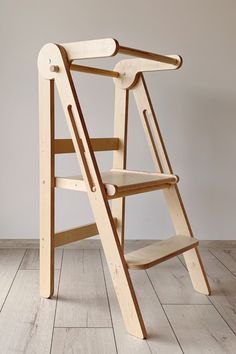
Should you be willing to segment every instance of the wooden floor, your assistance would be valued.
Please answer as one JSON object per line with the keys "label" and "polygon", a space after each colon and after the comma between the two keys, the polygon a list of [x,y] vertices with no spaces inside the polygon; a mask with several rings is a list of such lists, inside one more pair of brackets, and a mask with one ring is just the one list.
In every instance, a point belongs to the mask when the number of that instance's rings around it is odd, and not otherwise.
{"label": "wooden floor", "polygon": [[[54,298],[49,300],[39,298],[38,285],[38,273],[39,261],[37,248],[0,248],[0,353],[18,353],[39,354],[48,353],[59,354],[64,353],[119,354],[180,353],[236,353],[236,249],[208,248],[202,249],[202,255],[213,292],[211,298],[198,294],[192,288],[182,257],[172,259],[145,271],[130,271],[149,336],[145,342],[127,334],[125,330],[102,250],[98,247],[90,247],[84,249],[78,248],[58,249],[56,253],[56,292]],[[129,250],[137,248],[139,242],[128,245]]]}

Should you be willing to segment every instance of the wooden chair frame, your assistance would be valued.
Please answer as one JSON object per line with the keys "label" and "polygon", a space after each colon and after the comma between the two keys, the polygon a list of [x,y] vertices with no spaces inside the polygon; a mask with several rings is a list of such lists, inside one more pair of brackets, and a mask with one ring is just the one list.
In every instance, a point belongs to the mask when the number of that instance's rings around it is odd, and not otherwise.
{"label": "wooden chair frame", "polygon": [[[182,59],[175,55],[161,55],[121,46],[114,38],[81,42],[61,44],[47,44],[40,51],[38,60],[39,78],[40,151],[40,293],[42,297],[48,298],[52,296],[54,291],[54,249],[59,246],[99,234],[127,331],[131,334],[140,338],[146,338],[147,334],[131,280],[128,268],[144,269],[177,255],[183,253],[193,286],[197,291],[206,295],[210,294],[210,289],[197,246],[198,242],[193,236],[184,206],[176,183],[178,179],[173,173],[150,99],[143,75],[144,71],[152,71],[178,69],[182,63]],[[164,189],[164,194],[177,236],[165,241],[157,242],[153,247],[149,246],[142,250],[124,255],[124,230],[125,196],[160,189]],[[81,72],[112,77],[115,84],[115,111],[114,138],[90,139],[71,75],[71,70]],[[54,234],[54,191],[55,187],[67,188],[87,192],[96,223]],[[128,104],[129,91],[133,92],[143,126],[150,148],[156,172],[152,174],[126,171]],[[115,177],[125,173],[126,178],[145,178],[145,182],[123,186],[103,182],[103,176],[98,169],[94,151],[114,150],[113,170]],[[81,169],[82,177],[78,179],[55,177],[54,158],[55,154],[75,152]],[[72,139],[54,139],[54,85],[57,88]],[[113,56],[119,53],[135,56],[135,59],[121,60],[112,71],[73,64],[73,60]],[[112,209],[109,205],[108,199],[112,199]]]}

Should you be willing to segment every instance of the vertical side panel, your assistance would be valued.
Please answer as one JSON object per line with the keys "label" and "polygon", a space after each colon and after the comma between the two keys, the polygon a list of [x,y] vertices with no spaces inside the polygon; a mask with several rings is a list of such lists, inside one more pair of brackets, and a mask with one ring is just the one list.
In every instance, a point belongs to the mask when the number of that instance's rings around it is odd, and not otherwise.
{"label": "vertical side panel", "polygon": [[[133,91],[138,109],[144,128],[150,148],[155,166],[157,170],[166,173],[173,173],[164,143],[157,121],[143,76],[142,74]],[[189,221],[186,212],[177,186],[176,185],[164,190],[164,193],[171,218],[177,234],[183,234],[191,237],[193,236]],[[198,291],[204,294],[210,294],[210,288],[204,268],[197,247],[184,253],[184,256],[186,263],[194,288]]]}
{"label": "vertical side panel", "polygon": [[[128,103],[129,91],[120,89],[118,86],[115,86],[115,99],[114,122],[114,136],[119,138],[119,150],[114,151],[113,156],[113,168],[126,169],[127,147],[127,139],[128,117]],[[125,218],[125,198],[117,198],[112,201],[112,211],[113,217],[117,217],[117,231],[122,247],[124,247],[124,240]]]}
{"label": "vertical side panel", "polygon": [[54,211],[54,156],[53,152],[54,136],[54,80],[47,80],[40,76],[39,77],[39,115],[40,137],[40,295],[43,297],[48,298],[53,295],[54,289]]}

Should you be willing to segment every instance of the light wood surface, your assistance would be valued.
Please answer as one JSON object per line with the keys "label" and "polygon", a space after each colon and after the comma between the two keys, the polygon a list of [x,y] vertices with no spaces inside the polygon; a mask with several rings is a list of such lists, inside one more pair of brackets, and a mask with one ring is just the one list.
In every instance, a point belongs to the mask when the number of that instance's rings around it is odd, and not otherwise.
{"label": "light wood surface", "polygon": [[145,72],[157,71],[170,70],[174,70],[178,69],[181,65],[183,61],[180,61],[180,56],[172,55],[168,57],[174,59],[172,61],[177,60],[178,64],[173,64],[154,61],[152,60],[136,58],[134,59],[125,59],[118,62],[114,67],[114,71],[119,73],[119,76],[116,77],[114,81],[116,86],[122,89],[129,89],[133,88],[136,84],[139,78],[139,74]]}
{"label": "light wood surface", "polygon": [[115,40],[111,38],[107,38],[105,39],[101,39],[85,41],[76,42],[68,43],[62,43],[62,47],[66,50],[67,56],[69,61],[72,61],[78,59],[99,58],[100,57],[108,57],[112,56],[116,54],[118,49],[118,42]]}
{"label": "light wood surface", "polygon": [[[18,249],[27,248],[39,248],[39,240],[35,238],[28,238],[24,239],[20,238],[15,239],[13,238],[9,239],[3,238],[0,241],[0,248],[5,249],[20,248]],[[236,245],[236,240],[199,240],[199,249],[207,249],[211,248],[211,250],[221,249],[225,249],[226,251],[230,248],[235,251]],[[59,248],[69,248],[74,247],[72,248],[93,249],[102,249],[102,244],[100,239],[86,239],[79,242],[66,246]],[[141,239],[137,239],[133,240],[127,238],[125,244],[129,246],[133,244],[138,248],[142,247],[147,246],[153,243],[153,239],[147,238],[145,240]]]}
{"label": "light wood surface", "polygon": [[91,237],[97,235],[98,231],[96,223],[92,223],[68,230],[56,233],[54,239],[54,247],[58,247],[66,244],[81,240],[85,238]]}
{"label": "light wood surface", "polygon": [[207,353],[215,353],[219,354],[226,353],[233,354],[236,347],[236,337],[215,309],[208,305],[165,305],[164,308],[170,320],[171,325],[176,333],[184,353],[192,354]]}
{"label": "light wood surface", "polygon": [[64,250],[63,261],[63,268],[61,273],[61,277],[59,289],[59,294],[55,324],[56,327],[111,327],[111,322],[103,274],[102,272],[100,254],[98,250]]}
{"label": "light wood surface", "polygon": [[205,295],[198,292],[193,291],[191,281],[187,270],[181,263],[178,257],[175,257],[171,259],[147,270],[148,276],[162,304],[189,304],[187,305],[196,304],[210,304],[209,298]]}
{"label": "light wood surface", "polygon": [[[115,86],[115,92],[114,115],[114,136],[119,136],[119,149],[113,153],[113,169],[126,169],[127,155],[127,145],[128,123],[128,118],[129,96],[129,90],[121,90],[119,87]],[[122,248],[124,247],[125,218],[125,199],[126,198],[123,197],[112,200],[112,215],[117,218],[117,231],[120,241]]]}
{"label": "light wood surface", "polygon": [[236,274],[236,250],[234,249],[223,249],[225,250],[219,249],[212,249],[211,252],[228,268],[231,272]]}
{"label": "light wood surface", "polygon": [[2,307],[10,289],[17,271],[19,268],[24,255],[26,250],[24,249],[8,250],[10,249],[0,249],[0,303],[0,312]]}
{"label": "light wood surface", "polygon": [[[199,242],[194,239],[186,213],[177,187],[178,177],[173,174],[172,170],[143,76],[142,71],[157,71],[181,67],[182,59],[178,56],[167,56],[122,46],[114,39],[106,39],[58,45],[50,43],[43,47],[38,55],[40,119],[40,174],[41,189],[40,196],[40,241],[41,249],[40,256],[41,296],[50,297],[53,293],[54,248],[93,235],[99,233],[108,266],[127,331],[138,338],[146,338],[147,334],[129,272],[127,267],[139,269],[147,268],[179,254],[183,253],[195,290],[209,295],[210,289],[197,246]],[[124,224],[125,208],[124,197],[135,194],[167,188],[165,195],[177,236],[128,254],[125,259],[124,252]],[[114,128],[116,139],[90,139],[71,73],[70,69],[113,77],[116,86],[115,103],[115,121]],[[79,191],[86,191],[95,220],[95,224],[89,225],[55,234],[54,227],[54,187],[73,189]],[[128,113],[128,90],[124,90],[130,81],[129,87],[133,90],[136,102],[153,157],[156,173],[126,170],[127,131]],[[122,70],[112,71],[72,64],[72,60],[112,56],[118,53],[135,56],[143,59],[118,64]],[[82,318],[76,316],[73,306],[68,306],[59,299],[56,321],[59,325],[65,322],[65,327],[84,322],[86,317],[86,324],[95,323],[95,327],[101,318],[96,314],[96,308],[91,307],[91,311],[85,306],[86,316],[80,310]],[[81,172],[81,176],[63,177],[54,177],[54,156],[56,152],[75,152]],[[54,141],[54,82],[59,95],[71,137],[71,139]],[[75,286],[74,269],[82,267],[83,273],[85,264],[73,263],[67,256],[68,251],[63,252],[70,277],[66,278],[62,271],[62,284],[67,282],[66,287],[61,287],[65,298],[70,287],[74,290]],[[110,150],[115,146],[112,171],[100,173],[94,151]],[[96,259],[89,252],[87,268],[92,275],[92,267],[96,268]],[[89,288],[91,281],[95,284],[97,279],[87,277],[84,283]],[[111,210],[108,199],[120,198],[120,202],[114,202]],[[89,298],[90,295],[86,289],[82,298]],[[83,292],[82,287],[80,293],[72,292],[78,298]],[[68,317],[72,318],[71,323]]]}
{"label": "light wood surface", "polygon": [[211,253],[204,250],[202,253],[203,260],[206,265],[207,273],[210,280],[213,291],[210,300],[217,310],[221,315],[232,330],[236,333],[236,288],[235,275],[227,269],[227,261],[223,264]]}
{"label": "light wood surface", "polygon": [[119,52],[119,53],[132,56],[139,57],[146,59],[165,63],[175,65],[181,65],[181,59],[178,55],[177,58],[173,58],[170,56],[163,55],[129,47],[121,46],[116,39],[108,38],[106,39],[101,39],[85,41],[69,43],[62,43],[61,45],[66,51],[69,61],[73,61],[73,60],[113,56]]}
{"label": "light wood surface", "polygon": [[[101,251],[104,270],[107,287],[108,295],[111,311],[112,321],[117,345],[118,353],[123,354],[139,354],[162,353],[164,354],[181,353],[181,350],[160,303],[145,271],[131,271],[131,278],[136,290],[137,296],[149,335],[146,341],[141,341],[136,338],[126,334],[118,304],[107,266],[105,258],[102,251]],[[136,247],[140,247],[138,241]],[[135,248],[135,244],[133,244],[132,248]]]}
{"label": "light wood surface", "polygon": [[[4,354],[11,353],[37,354],[46,353],[50,354],[50,348],[52,339],[54,320],[56,305],[56,297],[54,297],[50,300],[44,299],[39,297],[39,272],[36,270],[19,270],[12,286],[0,315],[0,353]],[[57,290],[58,282],[58,274],[56,271],[55,276],[56,283],[55,290]]]}
{"label": "light wood surface", "polygon": [[[27,251],[20,266],[20,270],[37,270],[40,268],[39,265],[39,249],[35,248],[33,249],[27,249]],[[55,252],[55,261],[54,263],[55,269],[60,269],[61,265],[62,257],[62,249],[56,249]]]}
{"label": "light wood surface", "polygon": [[108,70],[92,67],[81,65],[71,64],[70,66],[70,70],[78,72],[82,72],[87,73],[98,75],[111,77],[115,78],[119,77],[119,72],[114,71],[110,70]]}
{"label": "light wood surface", "polygon": [[129,269],[146,269],[165,261],[186,251],[197,246],[198,246],[198,240],[194,238],[190,238],[187,236],[179,235],[175,236],[162,241],[156,242],[151,245],[145,247],[126,254],[125,256]]}
{"label": "light wood surface", "polygon": [[[128,270],[120,244],[119,239],[108,202],[106,198],[105,193],[100,174],[91,145],[84,119],[69,69],[68,58],[62,48],[52,44],[48,44],[42,48],[39,55],[38,62],[40,73],[47,78],[56,78],[56,84],[73,142],[78,160],[88,193],[89,200],[92,208],[103,246],[108,262],[110,270],[119,301],[126,327],[129,333],[141,338],[146,338],[146,331],[139,308]],[[51,57],[59,66],[61,71],[52,74],[48,69],[48,62]],[[83,144],[83,150],[80,144],[80,138]]]}
{"label": "light wood surface", "polygon": [[[123,196],[146,192],[159,189],[171,187],[170,186],[177,183],[178,179],[175,175],[167,174],[156,173],[142,172],[137,173],[134,171],[123,170],[123,171],[115,169],[107,172],[101,172],[102,181],[103,183],[108,197],[115,198],[119,198]],[[80,176],[62,177],[56,177],[55,183],[56,187],[60,188],[73,189],[79,191],[87,191],[86,186],[84,182],[83,177],[79,175]]]}
{"label": "light wood surface", "polygon": [[174,65],[179,66],[181,63],[181,58],[178,56],[175,58],[172,57],[149,52],[141,50],[128,47],[120,46],[119,47],[118,52],[127,55],[129,55],[146,59],[156,61]]}
{"label": "light wood surface", "polygon": [[110,328],[55,328],[54,333],[54,337],[52,345],[52,349],[51,353],[54,354],[78,353],[85,354],[117,354],[116,349],[115,342],[113,334],[113,330]]}
{"label": "light wood surface", "polygon": [[[93,138],[89,141],[91,141],[92,149],[95,151],[107,151],[118,150],[119,148],[119,139],[117,138]],[[72,140],[70,139],[55,139],[54,142],[54,153],[57,154],[74,153],[75,151]]]}
{"label": "light wood surface", "polygon": [[[114,339],[118,354],[142,354],[161,353],[166,354],[181,353],[183,347],[184,353],[208,353],[211,348],[214,352],[234,354],[236,335],[235,321],[236,301],[235,295],[236,278],[225,265],[218,260],[213,254],[214,248],[209,251],[204,249],[202,255],[213,290],[212,297],[207,297],[192,290],[187,271],[181,262],[176,257],[146,271],[131,271],[131,278],[136,290],[137,296],[149,334],[148,340],[142,341],[127,334],[123,325],[122,317],[105,258],[97,267],[96,271],[99,275],[105,271],[105,295],[99,298],[99,304],[109,300],[111,320],[111,327],[106,328],[107,332],[103,333],[104,328],[99,327],[73,328],[59,328],[52,324],[57,310],[56,302],[60,300],[67,306],[72,306],[75,314],[79,313],[83,300],[73,299],[73,291],[80,291],[80,277],[78,276],[65,299],[62,294],[57,297],[57,291],[52,299],[40,299],[38,295],[38,270],[17,270],[0,314],[0,352],[4,354],[12,353],[43,354],[49,354],[52,343],[52,353],[60,353],[64,344],[66,354],[70,349],[77,353],[79,348],[83,348],[83,353],[90,348],[90,343],[94,352],[98,348],[112,353],[113,347],[111,337],[111,332]],[[10,274],[19,259],[19,251],[11,248],[5,264],[5,272],[0,272],[0,285],[4,280],[4,274]],[[131,251],[146,245],[149,240],[127,241],[126,250]],[[63,271],[65,264],[62,259],[62,265],[56,272],[56,291],[58,287],[58,279]],[[71,258],[70,265],[81,261],[80,254],[75,252]],[[60,281],[62,287],[67,285],[66,275],[70,275],[66,269]],[[98,301],[97,295],[92,289],[89,304]],[[85,286],[84,280],[88,271],[86,266],[81,280]],[[107,316],[107,309],[102,306],[101,315]],[[30,251],[29,249],[24,258],[28,258]],[[72,269],[76,278],[76,269]]]}
{"label": "light wood surface", "polygon": [[53,295],[54,289],[54,210],[54,175],[55,171],[53,150],[54,138],[54,81],[50,80],[47,80],[39,74],[39,117],[40,139],[40,295],[46,298],[48,298]]}
{"label": "light wood surface", "polygon": [[[0,239],[0,249],[9,249],[16,248],[20,249],[31,248],[39,248],[39,240],[34,238],[35,239],[17,239]],[[219,249],[225,249],[226,251],[230,248],[235,251],[236,245],[236,240],[199,240],[199,249],[207,249],[211,248],[211,251]],[[73,248],[80,249],[78,248],[87,249],[102,249],[101,239],[87,239],[62,247],[63,248]],[[126,245],[130,245],[134,244],[137,248],[143,247],[149,245],[153,243],[153,239],[148,238],[144,240],[142,239],[126,239]]]}
{"label": "light wood surface", "polygon": [[[160,130],[145,81],[143,75],[141,75],[133,91],[138,110],[146,135],[156,170],[159,171],[172,174],[173,172],[163,139]],[[169,188],[164,190],[165,197],[168,208],[176,234],[180,234],[193,237],[193,234],[183,202],[178,189],[177,184]],[[197,248],[185,252],[184,256],[192,283],[195,290],[207,295],[209,295],[211,291],[209,284],[199,252]]]}

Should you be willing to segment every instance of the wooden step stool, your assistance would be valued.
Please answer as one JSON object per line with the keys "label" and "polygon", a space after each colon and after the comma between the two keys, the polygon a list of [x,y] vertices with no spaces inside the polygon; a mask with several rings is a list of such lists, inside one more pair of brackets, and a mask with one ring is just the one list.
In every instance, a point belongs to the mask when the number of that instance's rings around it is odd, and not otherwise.
{"label": "wooden step stool", "polygon": [[[133,287],[128,269],[145,269],[183,253],[193,286],[199,293],[210,295],[210,288],[197,247],[199,243],[193,236],[177,185],[178,177],[173,174],[172,170],[143,76],[143,72],[178,69],[182,63],[181,57],[174,55],[165,56],[121,46],[114,38],[81,42],[45,45],[40,51],[38,60],[39,78],[40,142],[40,292],[42,297],[49,298],[54,292],[54,249],[59,246],[99,234],[127,331],[131,334],[140,338],[146,338],[147,334]],[[163,189],[170,215],[177,235],[176,236],[124,255],[124,218],[125,196],[152,191]],[[82,72],[112,77],[115,85],[115,103],[114,138],[90,139],[70,71]],[[58,233],[54,232],[54,187],[87,192],[96,223]],[[145,133],[148,141],[156,172],[152,173],[126,170],[127,127],[129,90],[133,92]],[[54,177],[54,154],[75,153],[81,170],[82,176]],[[72,139],[54,139],[54,84],[56,85]],[[118,61],[113,71],[73,64],[73,60],[113,56],[119,53],[133,56],[137,58]],[[93,152],[114,150],[113,169],[107,172],[100,172]],[[108,199],[112,199],[112,209],[109,205]]]}

